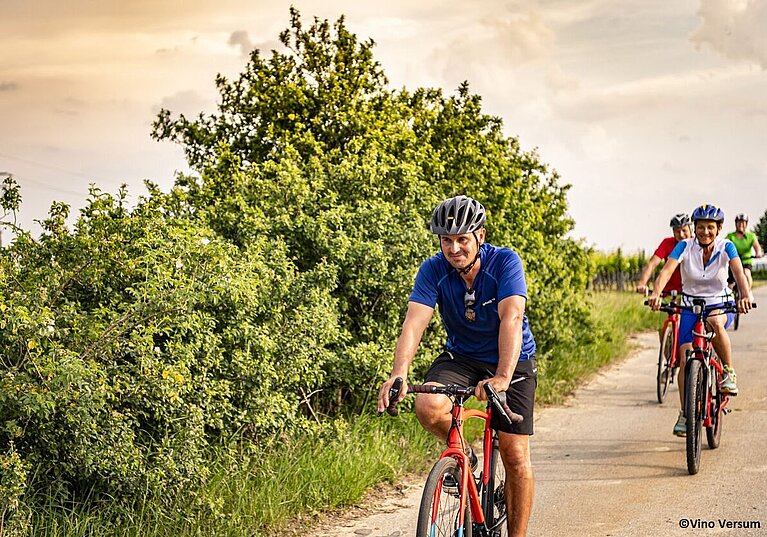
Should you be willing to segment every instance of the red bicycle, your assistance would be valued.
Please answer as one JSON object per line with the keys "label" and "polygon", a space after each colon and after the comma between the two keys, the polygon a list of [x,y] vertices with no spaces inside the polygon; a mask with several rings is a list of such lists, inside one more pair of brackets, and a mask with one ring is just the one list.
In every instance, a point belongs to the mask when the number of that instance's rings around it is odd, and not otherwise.
{"label": "red bicycle", "polygon": [[[475,387],[460,386],[408,385],[406,393],[420,393],[443,394],[451,398],[452,404],[452,420],[447,439],[447,446],[427,477],[419,510],[416,537],[502,537],[507,535],[507,512],[505,500],[505,471],[498,447],[498,433],[489,426],[494,411],[507,423],[520,422],[524,418],[510,410],[505,401],[505,393],[499,393],[489,384],[484,384],[488,399],[486,411],[464,408],[464,402],[475,393]],[[472,471],[469,456],[465,452],[467,444],[463,436],[462,427],[464,419],[475,418],[485,420],[483,443],[483,464],[479,475],[475,476]],[[396,405],[402,385],[402,379],[398,377],[389,392],[389,414],[398,415]]]}
{"label": "red bicycle", "polygon": [[656,386],[657,399],[660,404],[664,403],[668,390],[670,384],[674,382],[677,370],[679,366],[678,345],[678,336],[680,316],[680,310],[675,301],[677,294],[676,290],[670,293],[671,301],[661,308],[668,315],[662,327],[656,379],[657,388]]}
{"label": "red bicycle", "polygon": [[[727,406],[729,396],[721,391],[721,385],[724,372],[720,361],[713,348],[711,341],[716,333],[706,330],[706,319],[711,315],[724,314],[737,311],[735,304],[731,303],[708,308],[704,298],[687,297],[692,300],[692,307],[679,304],[675,308],[692,312],[697,316],[693,329],[692,349],[686,353],[684,414],[686,418],[686,453],[688,472],[693,475],[699,472],[702,441],[702,428],[706,429],[707,442],[710,449],[715,449],[720,445],[722,430],[722,417],[731,411]],[[671,308],[667,306],[660,306],[663,311],[670,312]]]}

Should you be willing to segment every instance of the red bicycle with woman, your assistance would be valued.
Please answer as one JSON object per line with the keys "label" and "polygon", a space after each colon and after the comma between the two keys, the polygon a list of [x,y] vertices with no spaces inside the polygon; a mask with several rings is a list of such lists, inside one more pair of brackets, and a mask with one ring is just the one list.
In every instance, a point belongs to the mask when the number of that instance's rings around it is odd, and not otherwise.
{"label": "red bicycle with woman", "polygon": [[705,427],[708,447],[715,450],[720,444],[722,431],[722,417],[731,411],[727,406],[730,397],[721,390],[724,370],[711,342],[716,335],[706,327],[706,320],[711,316],[737,312],[736,304],[731,302],[707,307],[705,298],[687,297],[692,305],[662,305],[659,309],[671,315],[683,310],[691,311],[696,317],[692,332],[693,336],[692,349],[687,352],[685,371],[684,416],[686,417],[686,455],[688,472],[693,475],[699,472],[703,431]]}

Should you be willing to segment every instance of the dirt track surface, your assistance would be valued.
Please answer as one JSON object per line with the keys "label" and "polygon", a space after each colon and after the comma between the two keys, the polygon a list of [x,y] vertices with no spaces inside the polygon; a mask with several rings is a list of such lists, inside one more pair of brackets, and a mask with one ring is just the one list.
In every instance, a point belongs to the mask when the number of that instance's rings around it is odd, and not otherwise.
{"label": "dirt track surface", "polygon": [[[767,287],[755,291],[755,300],[762,306],[741,319],[739,331],[730,333],[740,394],[729,402],[734,411],[725,417],[721,445],[717,450],[709,450],[704,437],[700,472],[693,477],[687,473],[684,439],[671,435],[679,407],[678,391],[673,384],[663,406],[656,402],[655,387],[658,337],[654,332],[635,337],[639,349],[623,362],[605,370],[580,390],[564,406],[546,408],[537,412],[536,433],[531,440],[536,479],[535,503],[528,536],[635,536],[658,535],[713,536],[767,535]],[[316,529],[305,534],[320,537],[401,537],[414,535],[423,477],[411,479],[397,490],[378,495],[363,508],[327,518]],[[728,522],[753,527],[722,528]]]}

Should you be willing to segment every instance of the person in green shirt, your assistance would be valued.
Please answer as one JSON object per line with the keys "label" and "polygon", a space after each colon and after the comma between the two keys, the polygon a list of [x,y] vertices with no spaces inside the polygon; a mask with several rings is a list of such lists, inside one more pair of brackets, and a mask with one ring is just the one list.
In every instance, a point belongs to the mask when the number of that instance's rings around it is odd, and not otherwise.
{"label": "person in green shirt", "polygon": [[[735,222],[736,230],[728,234],[726,238],[734,243],[739,255],[749,284],[749,289],[752,285],[752,276],[751,274],[753,258],[757,258],[762,257],[763,253],[761,246],[758,241],[755,233],[746,231],[748,224],[748,214],[741,213],[735,216]],[[752,254],[752,248],[754,253]]]}

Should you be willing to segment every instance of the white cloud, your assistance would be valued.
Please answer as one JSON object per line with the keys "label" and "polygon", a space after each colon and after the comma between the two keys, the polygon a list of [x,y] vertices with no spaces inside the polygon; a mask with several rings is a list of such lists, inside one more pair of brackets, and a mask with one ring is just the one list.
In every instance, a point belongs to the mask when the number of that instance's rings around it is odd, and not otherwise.
{"label": "white cloud", "polygon": [[580,87],[580,82],[578,78],[566,72],[558,65],[552,65],[546,72],[544,79],[548,87],[555,92],[553,93],[577,91]]}
{"label": "white cloud", "polygon": [[590,160],[597,161],[603,161],[610,160],[615,154],[618,147],[618,143],[614,137],[606,131],[604,127],[600,125],[590,125],[587,129],[581,140],[581,147],[585,154]]}
{"label": "white cloud", "polygon": [[577,121],[601,121],[614,118],[648,114],[660,110],[688,106],[691,101],[709,97],[713,94],[731,92],[740,85],[753,80],[753,71],[747,66],[694,70],[634,79],[607,86],[590,84],[589,86],[581,85],[556,95],[554,106],[561,118]]}
{"label": "white cloud", "polygon": [[765,28],[767,28],[767,2],[760,0],[701,0],[699,14],[702,20],[700,25],[691,37],[692,41],[698,45],[707,44],[728,58],[738,60],[747,60],[759,64],[762,68],[767,69],[767,37],[765,37]]}

